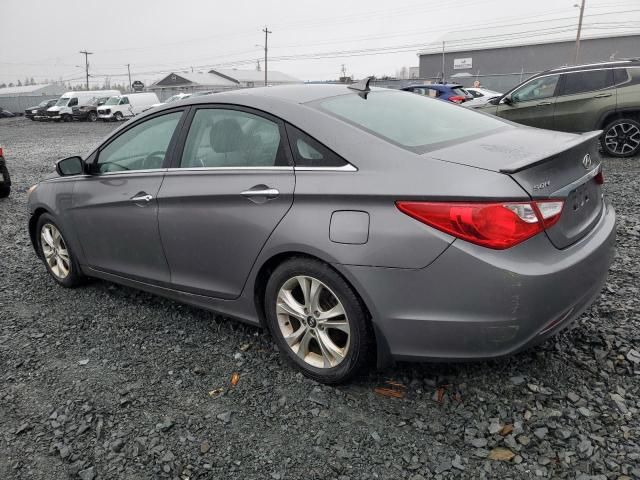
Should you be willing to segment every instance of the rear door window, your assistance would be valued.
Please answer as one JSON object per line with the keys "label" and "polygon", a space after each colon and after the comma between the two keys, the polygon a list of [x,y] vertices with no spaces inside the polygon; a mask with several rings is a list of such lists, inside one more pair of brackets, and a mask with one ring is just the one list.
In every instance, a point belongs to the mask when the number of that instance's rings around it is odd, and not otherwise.
{"label": "rear door window", "polygon": [[623,68],[618,68],[620,69],[615,69],[613,70],[614,74],[614,83],[615,85],[619,85],[625,83],[629,80],[629,76],[627,70]]}
{"label": "rear door window", "polygon": [[570,95],[583,93],[605,89],[612,86],[614,82],[613,77],[613,70],[608,69],[606,70],[596,70],[563,74],[565,75],[561,95]]}

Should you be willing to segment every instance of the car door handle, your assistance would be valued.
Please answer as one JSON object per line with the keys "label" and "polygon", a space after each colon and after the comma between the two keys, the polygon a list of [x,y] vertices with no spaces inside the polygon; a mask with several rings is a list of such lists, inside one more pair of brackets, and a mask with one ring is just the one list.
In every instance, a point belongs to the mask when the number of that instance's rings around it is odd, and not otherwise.
{"label": "car door handle", "polygon": [[142,192],[131,198],[130,200],[134,202],[150,202],[153,198],[153,196]]}
{"label": "car door handle", "polygon": [[552,102],[541,102],[536,105],[537,106],[541,106],[552,105]]}
{"label": "car door handle", "polygon": [[600,94],[596,95],[592,98],[604,98],[612,96],[612,93],[602,93]]}
{"label": "car door handle", "polygon": [[274,188],[263,188],[260,185],[259,188],[254,187],[254,188],[241,192],[241,195],[248,198],[253,197],[265,197],[268,199],[272,199],[278,197],[280,192]]}

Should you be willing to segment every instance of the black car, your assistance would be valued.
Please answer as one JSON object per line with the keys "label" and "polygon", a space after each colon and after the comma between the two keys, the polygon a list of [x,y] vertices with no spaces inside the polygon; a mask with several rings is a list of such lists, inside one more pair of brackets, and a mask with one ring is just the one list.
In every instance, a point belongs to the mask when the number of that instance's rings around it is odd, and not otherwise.
{"label": "black car", "polygon": [[0,107],[0,118],[8,118],[15,117],[16,115],[9,111],[5,109]]}
{"label": "black car", "polygon": [[92,122],[96,121],[98,117],[97,111],[97,107],[103,105],[109,99],[108,95],[107,97],[94,98],[91,102],[86,105],[79,107],[72,107],[73,119],[76,120],[84,120]]}
{"label": "black car", "polygon": [[55,99],[45,100],[39,103],[37,106],[29,107],[25,110],[25,117],[33,120],[37,120],[41,117],[46,115],[46,110],[57,102],[58,98]]}
{"label": "black car", "polygon": [[3,150],[0,146],[0,198],[5,198],[9,196],[11,188],[11,180],[9,174],[3,154]]}

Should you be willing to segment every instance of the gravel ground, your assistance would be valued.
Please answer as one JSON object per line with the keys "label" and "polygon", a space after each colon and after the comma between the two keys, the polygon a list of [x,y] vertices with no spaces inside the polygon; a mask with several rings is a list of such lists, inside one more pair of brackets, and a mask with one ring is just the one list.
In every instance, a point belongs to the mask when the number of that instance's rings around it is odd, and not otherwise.
{"label": "gravel ground", "polygon": [[[639,313],[640,159],[604,159],[606,188],[619,213],[618,251],[602,296],[572,328],[539,347],[509,359],[471,364],[402,364],[381,372],[372,371],[348,385],[328,388],[307,379],[283,362],[267,334],[260,330],[145,293],[99,281],[73,291],[56,286],[32,250],[27,234],[26,189],[52,170],[54,159],[85,151],[114,128],[113,124],[41,124],[22,119],[0,120],[0,144],[4,145],[15,187],[10,199],[0,200],[0,479],[138,479],[161,478],[315,479],[534,478],[623,479],[640,477],[640,317]],[[375,392],[385,386],[400,399]]]}

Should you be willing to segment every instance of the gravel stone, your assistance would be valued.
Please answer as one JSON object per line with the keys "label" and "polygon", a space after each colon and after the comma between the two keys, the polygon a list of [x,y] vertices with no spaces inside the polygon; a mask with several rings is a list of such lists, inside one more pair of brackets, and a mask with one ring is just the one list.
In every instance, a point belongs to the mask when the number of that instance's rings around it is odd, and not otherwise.
{"label": "gravel stone", "polygon": [[[14,183],[11,196],[0,203],[0,477],[14,480],[223,478],[229,480],[298,479],[446,479],[474,480],[551,478],[556,479],[620,480],[640,478],[640,446],[636,429],[640,412],[640,248],[640,159],[603,159],[606,192],[618,214],[616,251],[608,278],[595,303],[559,335],[513,357],[477,363],[427,364],[400,363],[381,372],[371,369],[349,384],[331,387],[307,379],[281,360],[270,336],[258,328],[130,288],[95,280],[77,289],[63,289],[49,277],[29,242],[26,189],[53,171],[56,159],[85,152],[119,125],[115,123],[41,123],[19,118],[0,120],[0,138]],[[404,398],[389,398],[373,393],[389,380],[406,386]],[[509,461],[489,460],[497,448]],[[242,378],[234,388],[230,386],[234,372]]]}

